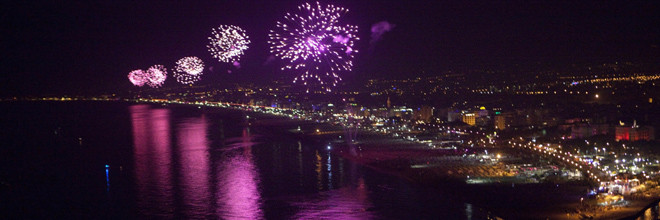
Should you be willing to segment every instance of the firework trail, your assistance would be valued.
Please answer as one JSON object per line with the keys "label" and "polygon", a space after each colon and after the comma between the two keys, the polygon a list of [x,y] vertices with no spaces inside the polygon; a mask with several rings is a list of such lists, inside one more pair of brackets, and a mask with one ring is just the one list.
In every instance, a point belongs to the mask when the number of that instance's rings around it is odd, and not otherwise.
{"label": "firework trail", "polygon": [[209,38],[209,43],[207,47],[212,56],[222,62],[230,63],[237,62],[243,54],[246,49],[248,49],[248,45],[251,43],[246,34],[244,30],[239,27],[231,25],[223,25],[212,29],[212,34]]}
{"label": "firework trail", "polygon": [[285,70],[293,70],[301,74],[293,79],[294,83],[300,82],[305,85],[312,86],[318,86],[328,91],[339,82],[342,78],[337,74],[342,71],[352,71],[353,54],[359,52],[354,47],[354,42],[358,40],[357,33],[357,26],[339,24],[339,20],[343,14],[347,13],[348,9],[328,5],[324,7],[317,1],[315,5],[306,3],[298,7],[299,12],[295,14],[287,13],[282,21],[277,22],[275,30],[270,30],[269,41],[271,53],[288,63],[280,69]]}

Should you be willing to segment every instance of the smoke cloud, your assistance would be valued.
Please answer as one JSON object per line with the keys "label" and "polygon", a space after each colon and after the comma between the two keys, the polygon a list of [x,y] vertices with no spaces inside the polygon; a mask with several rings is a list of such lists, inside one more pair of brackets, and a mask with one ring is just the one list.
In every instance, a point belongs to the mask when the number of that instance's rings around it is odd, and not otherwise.
{"label": "smoke cloud", "polygon": [[376,23],[371,26],[371,34],[370,45],[370,49],[374,49],[373,48],[377,42],[381,39],[383,34],[390,31],[395,28],[396,25],[390,23],[386,21],[382,21]]}
{"label": "smoke cloud", "polygon": [[275,61],[275,56],[271,55],[269,56],[268,56],[262,65],[265,66],[270,64]]}

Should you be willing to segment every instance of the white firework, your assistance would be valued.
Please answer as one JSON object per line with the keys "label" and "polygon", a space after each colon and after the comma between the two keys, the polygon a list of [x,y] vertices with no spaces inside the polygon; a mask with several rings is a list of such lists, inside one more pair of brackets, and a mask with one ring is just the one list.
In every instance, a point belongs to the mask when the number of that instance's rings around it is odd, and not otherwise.
{"label": "white firework", "polygon": [[162,87],[162,86],[167,78],[167,69],[162,65],[155,65],[151,67],[146,71],[146,76],[148,80],[146,84],[153,88],[157,88]]}
{"label": "white firework", "polygon": [[184,57],[177,61],[176,64],[175,71],[173,75],[178,82],[184,84],[192,84],[200,80],[203,73],[204,67],[204,63],[200,58],[196,57]]}
{"label": "white firework", "polygon": [[288,61],[281,70],[292,70],[300,74],[292,82],[302,81],[304,85],[312,84],[321,86],[327,90],[332,86],[336,86],[341,79],[338,73],[342,71],[352,71],[354,53],[359,52],[353,48],[355,41],[359,40],[357,26],[339,24],[339,18],[349,10],[331,5],[323,6],[318,2],[314,5],[306,3],[298,7],[299,13],[293,14],[287,13],[282,22],[278,21],[275,30],[270,30],[269,41],[271,53],[284,60]]}
{"label": "white firework", "polygon": [[217,59],[221,62],[232,63],[240,60],[240,58],[244,53],[250,43],[249,38],[244,30],[237,26],[231,25],[223,25],[212,29],[212,34],[209,38],[209,43],[207,47],[212,56]]}

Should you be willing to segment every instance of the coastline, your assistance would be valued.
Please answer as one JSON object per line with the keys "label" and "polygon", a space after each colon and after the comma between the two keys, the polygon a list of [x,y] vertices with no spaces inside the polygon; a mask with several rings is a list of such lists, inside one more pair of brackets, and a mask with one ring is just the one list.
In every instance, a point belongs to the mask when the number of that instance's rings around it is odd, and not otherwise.
{"label": "coastline", "polygon": [[[570,212],[580,207],[579,196],[576,192],[587,188],[577,185],[560,187],[569,188],[550,199],[561,202],[554,205],[548,205],[546,196],[542,196],[537,200],[525,200],[524,204],[534,203],[543,204],[538,206],[511,207],[507,205],[499,206],[510,201],[498,200],[487,201],[476,199],[486,194],[509,188],[504,184],[495,183],[478,186],[467,184],[462,180],[450,177],[433,169],[420,169],[412,171],[406,167],[405,160],[420,156],[427,156],[437,154],[437,150],[425,149],[423,145],[402,139],[391,137],[372,131],[364,129],[359,129],[358,142],[351,144],[355,146],[359,145],[360,151],[359,155],[354,154],[348,149],[350,144],[344,142],[341,147],[332,149],[332,153],[374,170],[428,188],[433,188],[461,201],[472,203],[488,211],[496,216],[506,219],[582,219],[579,214]],[[657,203],[658,199],[652,200],[632,200],[627,206],[611,210],[590,213],[584,212],[596,219],[634,219],[644,215],[644,211]],[[282,120],[292,124],[314,124],[332,128],[336,131],[346,130],[341,126],[279,116]],[[335,139],[338,132],[323,135],[298,133],[297,134],[289,132],[289,134],[307,136],[312,139],[322,140]],[[518,188],[527,185],[529,191],[534,191],[536,187],[546,187],[553,184],[518,184]],[[511,193],[517,189],[512,189],[488,198],[504,198],[503,194]],[[572,200],[562,199],[566,197],[572,197]],[[527,196],[513,196],[520,198]],[[366,140],[360,140],[366,136]],[[454,190],[459,187],[462,190]],[[260,113],[266,115],[270,114]]]}
{"label": "coastline", "polygon": [[[452,192],[449,195],[461,200],[473,202],[477,206],[491,211],[497,215],[508,219],[512,218],[537,219],[579,219],[580,215],[570,214],[562,211],[581,205],[579,201],[573,199],[573,202],[563,201],[551,208],[541,209],[533,207],[525,207],[521,210],[517,207],[507,207],[506,203],[513,201],[499,200],[489,202],[485,201],[478,201],[474,202],[476,197],[481,197],[494,190],[500,190],[508,187],[496,184],[490,184],[480,187],[474,187],[443,175],[435,170],[428,168],[413,170],[406,166],[405,160],[422,155],[428,156],[428,153],[438,153],[428,149],[423,150],[415,143],[364,129],[359,129],[360,136],[366,136],[373,139],[372,143],[366,142],[355,143],[362,148],[359,156],[351,155],[341,147],[332,149],[333,153],[382,173],[407,180],[427,187],[444,188],[439,190]],[[645,199],[641,200],[632,200],[628,206],[614,210],[602,212],[594,212],[594,219],[634,219],[644,216],[646,211],[659,203],[660,199]],[[251,119],[256,121],[259,117],[267,118],[272,117],[279,118],[283,121],[289,121],[293,124],[306,124],[328,126],[340,131],[345,128],[328,123],[321,123],[309,120],[291,118],[286,116],[233,107],[215,106],[207,106],[207,107],[254,113],[261,115]],[[115,100],[109,100],[131,104],[138,103],[162,105],[162,103],[154,102]],[[314,139],[336,139],[336,137],[330,138],[331,136],[302,134]],[[170,103],[174,105],[199,106],[199,104],[189,103]],[[511,192],[506,191],[487,197],[496,198]],[[82,101],[103,101],[107,102],[107,100],[78,100]],[[527,200],[523,203],[536,202]],[[453,190],[456,188],[466,188],[459,190]],[[288,132],[293,135],[297,134]]]}
{"label": "coastline", "polygon": [[[649,218],[644,218],[648,213],[646,212],[651,212],[650,208],[651,209],[652,209],[656,206],[658,206],[660,202],[660,198],[655,198],[653,199],[649,199],[637,201],[639,203],[634,206],[636,208],[631,208],[634,210],[638,210],[638,211],[631,215],[623,216],[619,219],[637,219],[641,217],[644,219],[651,219]],[[638,207],[642,207],[641,209],[637,209]],[[644,206],[642,205],[647,204]]]}

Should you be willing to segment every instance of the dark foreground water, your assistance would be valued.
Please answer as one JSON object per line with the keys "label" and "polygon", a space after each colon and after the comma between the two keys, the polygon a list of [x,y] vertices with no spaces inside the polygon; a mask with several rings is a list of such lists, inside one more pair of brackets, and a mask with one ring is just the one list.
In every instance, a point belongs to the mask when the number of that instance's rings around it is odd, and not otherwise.
{"label": "dark foreground water", "polygon": [[1,217],[20,218],[159,218],[262,219],[484,219],[486,215],[484,211],[467,203],[450,199],[435,191],[362,167],[329,152],[324,140],[286,135],[285,131],[277,131],[277,126],[259,127],[251,123],[266,117],[252,114],[249,120],[245,112],[184,106],[165,106],[123,103],[91,102],[0,102],[0,201]]}

